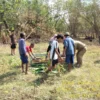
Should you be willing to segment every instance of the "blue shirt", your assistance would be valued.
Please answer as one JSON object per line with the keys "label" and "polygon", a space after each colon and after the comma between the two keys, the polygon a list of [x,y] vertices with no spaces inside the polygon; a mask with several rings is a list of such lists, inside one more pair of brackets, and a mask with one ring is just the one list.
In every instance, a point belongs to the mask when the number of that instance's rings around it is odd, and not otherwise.
{"label": "blue shirt", "polygon": [[74,42],[72,38],[71,37],[67,37],[64,41],[64,46],[66,49],[66,55],[74,55]]}
{"label": "blue shirt", "polygon": [[26,48],[25,41],[22,37],[19,41],[19,51],[20,55],[25,54],[26,54]]}

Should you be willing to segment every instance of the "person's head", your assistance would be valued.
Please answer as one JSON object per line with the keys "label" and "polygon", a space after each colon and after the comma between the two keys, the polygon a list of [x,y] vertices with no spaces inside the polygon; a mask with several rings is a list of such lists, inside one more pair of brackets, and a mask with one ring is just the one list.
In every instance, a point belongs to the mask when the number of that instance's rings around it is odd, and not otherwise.
{"label": "person's head", "polygon": [[64,35],[58,34],[56,37],[58,42],[63,42],[64,37],[62,36]]}
{"label": "person's head", "polygon": [[31,43],[30,46],[32,48],[34,48],[34,43]]}
{"label": "person's head", "polygon": [[64,35],[65,38],[71,35],[70,34],[69,32],[68,32],[67,31]]}
{"label": "person's head", "polygon": [[24,38],[25,40],[25,33],[20,33],[20,38]]}

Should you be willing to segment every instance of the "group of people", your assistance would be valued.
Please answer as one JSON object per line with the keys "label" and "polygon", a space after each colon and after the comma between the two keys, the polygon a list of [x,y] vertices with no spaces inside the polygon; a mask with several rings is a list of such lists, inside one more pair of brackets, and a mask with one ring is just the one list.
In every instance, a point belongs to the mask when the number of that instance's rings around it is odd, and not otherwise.
{"label": "group of people", "polygon": [[[52,70],[52,69],[56,67],[56,65],[60,62],[65,62],[68,66],[68,70],[69,72],[72,68],[74,64],[74,58],[76,50],[77,50],[77,55],[76,53],[77,61],[76,66],[79,67],[83,66],[82,65],[82,58],[86,51],[86,45],[83,43],[79,41],[74,40],[70,37],[70,33],[68,32],[67,31],[64,35],[58,34],[59,35],[55,34],[54,37],[51,38],[49,44],[47,51],[47,55],[46,58],[48,55],[51,61],[51,65],[46,72],[47,73]],[[64,46],[63,47],[63,53],[61,54],[60,55],[59,44],[61,42],[62,42]],[[65,57],[65,59],[62,59],[62,57]]]}
{"label": "group of people", "polygon": [[[46,73],[49,73],[52,69],[56,67],[56,65],[60,62],[65,62],[68,66],[68,70],[69,72],[72,68],[74,63],[75,53],[77,49],[77,51],[76,55],[77,61],[76,66],[79,67],[83,66],[82,65],[82,58],[86,51],[86,45],[80,41],[77,41],[73,39],[70,37],[70,33],[68,32],[67,31],[64,35],[60,34],[56,34],[50,39],[48,49],[47,47],[47,52],[46,59],[49,58],[51,62],[51,64],[46,71]],[[25,41],[25,33],[20,33],[19,46],[19,50],[20,58],[22,63],[21,67],[22,65],[22,72],[25,72],[26,75],[28,71],[28,55],[32,57],[31,58],[35,60],[37,59],[32,51],[32,48],[34,48],[34,43],[31,43],[30,46],[26,46]],[[11,40],[11,54],[14,55],[15,53],[16,43],[14,35],[13,34],[10,36]],[[60,42],[63,43],[63,52],[62,55],[59,48],[59,44]],[[24,68],[24,63],[26,66],[26,68]]]}

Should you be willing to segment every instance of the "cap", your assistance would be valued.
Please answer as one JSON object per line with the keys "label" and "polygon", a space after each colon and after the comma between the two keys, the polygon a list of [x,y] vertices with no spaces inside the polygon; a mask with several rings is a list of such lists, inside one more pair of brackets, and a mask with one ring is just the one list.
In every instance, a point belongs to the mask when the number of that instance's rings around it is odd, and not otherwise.
{"label": "cap", "polygon": [[70,36],[70,33],[68,32],[66,32],[65,35]]}

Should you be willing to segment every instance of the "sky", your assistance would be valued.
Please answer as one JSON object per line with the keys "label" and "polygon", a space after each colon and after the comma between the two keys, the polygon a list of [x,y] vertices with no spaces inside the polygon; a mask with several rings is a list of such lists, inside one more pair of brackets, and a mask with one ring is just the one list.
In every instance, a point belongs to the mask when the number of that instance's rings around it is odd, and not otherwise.
{"label": "sky", "polygon": [[91,0],[81,0],[82,2],[91,3],[93,1]]}
{"label": "sky", "polygon": [[[59,1],[57,0],[48,0],[50,5],[52,6],[56,1]],[[92,2],[92,0],[82,0],[80,1],[84,2],[88,4]],[[68,24],[68,17],[67,19],[68,16],[66,14],[66,21]],[[65,13],[63,12],[59,13],[61,14]],[[69,0],[65,0],[63,1],[67,1]],[[53,13],[54,14],[56,11],[53,12]]]}
{"label": "sky", "polygon": [[[80,0],[83,2],[87,3],[91,3],[93,1],[91,0]],[[56,0],[47,0],[50,2],[48,3],[52,5],[53,4],[54,4],[55,1],[58,1]]]}

